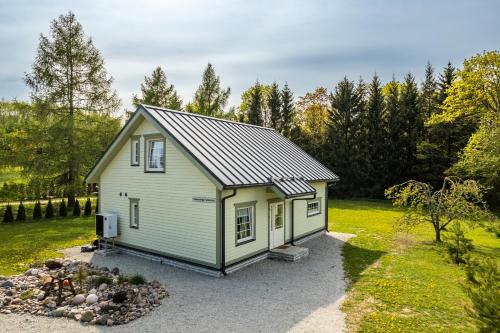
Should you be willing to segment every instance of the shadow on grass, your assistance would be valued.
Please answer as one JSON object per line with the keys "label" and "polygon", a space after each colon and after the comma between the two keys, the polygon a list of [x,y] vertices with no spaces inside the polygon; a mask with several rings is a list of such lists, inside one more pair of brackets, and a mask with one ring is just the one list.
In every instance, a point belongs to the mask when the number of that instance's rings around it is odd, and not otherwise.
{"label": "shadow on grass", "polygon": [[345,243],[343,248],[344,264],[344,268],[347,275],[350,281],[350,287],[358,281],[362,276],[364,271],[371,267],[376,267],[378,260],[384,255],[388,252],[377,250],[372,250],[356,246],[349,243]]}

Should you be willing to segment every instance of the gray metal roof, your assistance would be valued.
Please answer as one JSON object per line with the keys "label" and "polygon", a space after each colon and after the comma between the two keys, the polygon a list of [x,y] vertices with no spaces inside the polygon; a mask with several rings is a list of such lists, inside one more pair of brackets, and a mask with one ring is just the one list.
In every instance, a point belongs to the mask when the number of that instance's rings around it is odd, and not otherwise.
{"label": "gray metal roof", "polygon": [[290,177],[286,177],[278,178],[272,177],[270,180],[276,190],[280,192],[286,198],[296,197],[299,196],[316,193],[315,188],[310,185],[307,181],[302,178]]}
{"label": "gray metal roof", "polygon": [[339,179],[336,175],[293,143],[272,129],[184,112],[174,111],[147,105],[142,105],[143,109],[151,116],[183,147],[202,165],[226,188],[272,184],[272,179],[301,179],[287,182],[282,181],[274,185],[288,188],[292,193],[300,188],[310,191],[305,185],[306,181],[314,181],[318,180],[333,181]]}

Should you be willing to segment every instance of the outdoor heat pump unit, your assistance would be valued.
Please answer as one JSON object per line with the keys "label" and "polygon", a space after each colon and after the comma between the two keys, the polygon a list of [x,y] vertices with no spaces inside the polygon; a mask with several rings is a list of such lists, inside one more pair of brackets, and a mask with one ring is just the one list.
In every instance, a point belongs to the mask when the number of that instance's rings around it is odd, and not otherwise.
{"label": "outdoor heat pump unit", "polygon": [[100,213],[96,215],[96,235],[105,238],[112,238],[117,237],[117,214]]}

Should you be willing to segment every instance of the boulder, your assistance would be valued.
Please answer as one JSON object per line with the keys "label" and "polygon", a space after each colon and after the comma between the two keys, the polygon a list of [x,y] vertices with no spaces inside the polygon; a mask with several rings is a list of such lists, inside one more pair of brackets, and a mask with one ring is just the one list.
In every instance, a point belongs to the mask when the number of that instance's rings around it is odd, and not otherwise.
{"label": "boulder", "polygon": [[83,322],[88,322],[92,321],[94,317],[93,312],[89,310],[82,313],[81,316],[80,320]]}
{"label": "boulder", "polygon": [[52,270],[61,268],[63,265],[61,261],[62,260],[54,259],[47,259],[49,260],[45,261],[45,265],[48,269]]}
{"label": "boulder", "polygon": [[96,319],[95,324],[98,325],[107,325],[107,323],[110,318],[111,317],[107,314],[105,314]]}
{"label": "boulder", "polygon": [[10,280],[6,280],[2,282],[1,286],[4,288],[10,288],[14,287],[14,283]]}
{"label": "boulder", "polygon": [[111,271],[112,274],[114,275],[118,275],[119,273],[119,269],[118,267],[114,267]]}
{"label": "boulder", "polygon": [[65,309],[64,307],[60,307],[56,309],[49,312],[48,315],[48,316],[53,317],[62,317],[64,313]]}
{"label": "boulder", "polygon": [[74,296],[71,301],[72,304],[74,305],[78,305],[82,304],[85,300],[85,296],[83,294],[79,294],[75,296]]}
{"label": "boulder", "polygon": [[97,303],[98,299],[98,296],[95,294],[89,294],[86,298],[86,303],[89,304],[93,304]]}
{"label": "boulder", "polygon": [[107,289],[108,287],[109,286],[105,283],[102,283],[99,287],[99,289],[98,287],[99,291],[103,291]]}

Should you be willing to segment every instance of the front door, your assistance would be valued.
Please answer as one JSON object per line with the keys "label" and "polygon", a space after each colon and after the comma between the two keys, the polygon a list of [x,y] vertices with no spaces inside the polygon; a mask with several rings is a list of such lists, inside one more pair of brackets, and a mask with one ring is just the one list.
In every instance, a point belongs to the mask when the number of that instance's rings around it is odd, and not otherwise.
{"label": "front door", "polygon": [[269,206],[270,243],[270,249],[275,248],[284,244],[284,206],[283,202],[278,202],[276,203],[271,203]]}

